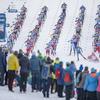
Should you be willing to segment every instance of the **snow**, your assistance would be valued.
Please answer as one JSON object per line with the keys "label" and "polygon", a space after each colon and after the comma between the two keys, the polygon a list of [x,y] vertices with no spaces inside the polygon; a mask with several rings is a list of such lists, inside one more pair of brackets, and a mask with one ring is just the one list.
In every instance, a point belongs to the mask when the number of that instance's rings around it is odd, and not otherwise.
{"label": "snow", "polygon": [[[28,10],[27,13],[27,15],[23,26],[20,33],[19,37],[16,42],[13,48],[15,50],[23,49],[25,52],[26,47],[25,46],[25,42],[30,31],[33,29],[37,22],[37,18],[39,13],[40,13],[42,7],[46,5],[48,7],[47,18],[39,34],[40,34],[39,38],[35,46],[34,51],[36,51],[39,49],[45,56],[45,51],[46,45],[50,40],[50,36],[53,32],[54,26],[59,18],[59,16],[61,12],[61,5],[64,1],[68,6],[67,7],[66,17],[64,25],[60,36],[59,42],[57,46],[57,52],[56,56],[60,58],[60,60],[64,61],[64,62],[73,60],[74,61],[76,62],[76,66],[79,67],[79,65],[83,63],[85,65],[83,66],[96,67],[98,70],[100,62],[96,63],[97,62],[93,62],[87,61],[80,57],[80,61],[77,61],[76,57],[72,56],[69,56],[70,47],[70,43],[68,42],[67,41],[71,39],[73,34],[75,34],[75,22],[76,16],[77,18],[79,14],[79,10],[80,6],[84,5],[86,8],[86,13],[84,22],[82,30],[82,35],[80,41],[80,46],[82,47],[84,56],[87,57],[92,53],[93,49],[92,45],[93,39],[92,37],[94,33],[94,28],[95,20],[94,20],[96,17],[97,5],[100,4],[100,0],[91,0],[91,3],[90,0],[67,0],[69,1],[63,0],[35,0],[37,1],[31,0],[11,0],[5,1],[7,0],[2,0],[0,4],[2,3],[1,8],[2,8],[1,11],[5,12],[6,9],[8,9],[4,6],[3,6],[6,2],[7,6],[13,1],[16,6],[19,10],[24,3]],[[12,21],[14,21],[16,17],[16,14],[10,14],[6,12],[8,22],[12,24]],[[9,31],[12,29],[8,29]]]}
{"label": "snow", "polygon": [[[6,10],[8,6],[12,1],[18,10],[19,10],[24,3],[28,10],[27,13],[27,15],[23,26],[20,33],[19,37],[16,42],[13,48],[15,50],[23,49],[25,52],[26,47],[25,46],[25,42],[30,31],[33,29],[37,22],[37,18],[39,13],[40,13],[42,7],[46,5],[48,8],[47,18],[41,30],[39,38],[35,46],[34,51],[36,51],[39,49],[45,56],[45,51],[46,45],[50,40],[50,36],[53,32],[54,26],[59,18],[59,16],[61,12],[61,4],[64,2],[68,5],[66,14],[66,18],[60,37],[59,42],[57,46],[57,52],[56,56],[58,57],[65,62],[67,61],[71,61],[72,60],[76,62],[76,66],[79,67],[79,65],[83,63],[85,65],[83,66],[96,67],[98,70],[100,62],[96,63],[97,62],[93,62],[87,61],[80,57],[80,61],[77,61],[76,57],[72,56],[69,56],[70,47],[70,43],[66,42],[71,39],[73,34],[75,34],[75,20],[77,16],[78,18],[79,13],[79,9],[81,5],[84,5],[86,8],[86,13],[84,22],[82,30],[82,35],[80,41],[80,46],[81,46],[83,50],[83,54],[87,57],[92,53],[93,49],[92,45],[93,39],[92,37],[94,33],[94,27],[96,15],[97,9],[97,5],[100,4],[100,0],[91,0],[91,3],[90,0],[67,0],[69,1],[63,0],[35,0],[37,1],[31,0],[1,0],[0,7],[1,8],[0,11],[5,12],[6,12],[7,16],[7,22],[11,24],[15,20],[16,16],[16,14],[11,14],[7,13],[7,10]],[[6,29],[9,31],[11,31],[11,27],[10,29]],[[7,6],[3,6],[6,4]]]}
{"label": "snow", "polygon": [[[78,18],[79,10],[80,6],[83,5],[86,7],[86,14],[82,30],[80,44],[83,50],[84,55],[87,57],[91,54],[93,50],[92,45],[93,38],[92,37],[94,33],[94,28],[95,20],[94,20],[96,17],[97,5],[100,4],[100,0],[0,0],[0,12],[5,12],[7,15],[7,23],[10,23],[12,26],[13,21],[15,21],[16,15],[17,14],[9,14],[6,9],[7,9],[8,5],[12,3],[13,1],[17,9],[20,9],[24,3],[25,2],[26,2],[25,5],[26,6],[28,10],[26,18],[23,26],[19,37],[15,44],[13,49],[16,50],[22,49],[25,50],[25,45],[24,43],[30,31],[33,29],[37,22],[37,18],[39,13],[40,13],[42,7],[45,5],[49,8],[47,15],[47,18],[43,27],[41,30],[39,38],[37,43],[36,43],[34,51],[36,51],[39,49],[44,55],[45,53],[46,42],[47,43],[48,43],[50,39],[50,34],[54,33],[53,32],[54,26],[56,23],[59,17],[61,10],[61,4],[64,2],[68,4],[67,9],[65,22],[62,30],[57,48],[57,55],[60,59],[64,61],[64,62],[73,60],[74,61],[75,61],[77,67],[79,67],[80,64],[83,64],[85,66],[89,66],[89,68],[94,67],[98,70],[100,70],[100,62],[96,63],[97,62],[91,62],[82,58],[80,58],[80,61],[77,61],[76,57],[72,56],[69,56],[70,45],[67,41],[71,39],[73,34],[75,33],[75,20],[77,16]],[[0,100],[34,100],[32,99],[41,100],[46,100],[46,99],[43,98],[42,93],[31,93],[30,85],[29,87],[28,85],[28,90],[26,94],[20,94],[18,88],[15,88],[15,93],[8,92],[7,87],[0,87]],[[65,99],[60,99],[55,95],[50,95],[50,99],[47,100],[51,100],[63,100]],[[11,31],[11,28],[8,28],[6,32]],[[8,33],[7,35],[9,35]]]}
{"label": "snow", "polygon": [[[0,87],[0,100],[48,100],[46,99],[51,100],[65,100],[65,98],[59,98],[58,99],[57,94],[50,94],[50,98],[43,98],[43,96],[42,92],[34,92],[36,91],[32,92],[31,93],[31,89],[29,85],[28,84],[28,89],[26,93],[21,93],[19,92],[19,88],[14,88],[15,92],[14,90],[14,93],[8,91],[7,88],[8,87]],[[74,100],[76,99],[72,99],[70,100]]]}

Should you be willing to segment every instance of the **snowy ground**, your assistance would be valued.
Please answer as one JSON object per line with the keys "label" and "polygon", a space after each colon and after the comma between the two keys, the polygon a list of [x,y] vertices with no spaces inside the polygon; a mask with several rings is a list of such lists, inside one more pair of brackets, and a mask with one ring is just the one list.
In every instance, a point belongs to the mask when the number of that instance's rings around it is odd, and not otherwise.
{"label": "snowy ground", "polygon": [[[26,93],[21,93],[19,92],[19,88],[14,88],[15,92],[14,93],[10,92],[9,92],[7,87],[0,87],[0,100],[65,100],[65,98],[59,98],[58,99],[57,94],[50,94],[50,98],[43,98],[42,92],[33,92],[32,94],[30,86],[28,86],[28,89]],[[76,99],[72,99],[70,100],[74,100]]]}

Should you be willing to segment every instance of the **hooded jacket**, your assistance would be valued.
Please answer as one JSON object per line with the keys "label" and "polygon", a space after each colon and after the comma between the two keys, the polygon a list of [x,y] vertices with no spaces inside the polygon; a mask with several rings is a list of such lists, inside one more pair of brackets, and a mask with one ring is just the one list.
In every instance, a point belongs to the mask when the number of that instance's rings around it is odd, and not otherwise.
{"label": "hooded jacket", "polygon": [[30,60],[30,70],[33,71],[40,71],[40,60],[38,59],[39,58],[34,55],[33,54]]}
{"label": "hooded jacket", "polygon": [[90,92],[95,92],[97,88],[98,80],[96,74],[97,73],[92,73],[88,75],[87,75],[84,86],[84,90],[86,90]]}
{"label": "hooded jacket", "polygon": [[23,54],[19,61],[20,65],[21,69],[20,67],[20,72],[24,72],[28,73],[29,71],[30,65],[28,57],[24,56]]}
{"label": "hooded jacket", "polygon": [[13,70],[17,71],[19,67],[19,61],[17,57],[13,54],[12,53],[9,57],[7,62],[8,70]]}
{"label": "hooded jacket", "polygon": [[60,76],[57,80],[57,84],[60,85],[64,85],[63,74],[64,70],[62,66],[60,65],[58,69],[60,70]]}

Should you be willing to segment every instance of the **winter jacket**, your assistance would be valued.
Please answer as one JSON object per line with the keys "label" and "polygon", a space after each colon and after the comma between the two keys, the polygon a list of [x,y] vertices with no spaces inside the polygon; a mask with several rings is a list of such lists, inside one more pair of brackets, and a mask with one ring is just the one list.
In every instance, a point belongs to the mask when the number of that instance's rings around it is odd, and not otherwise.
{"label": "winter jacket", "polygon": [[59,61],[55,61],[54,64],[54,70],[55,72],[58,67],[59,69],[60,64],[59,66]]}
{"label": "winter jacket", "polygon": [[56,79],[55,73],[52,72],[52,79]]}
{"label": "winter jacket", "polygon": [[100,76],[100,72],[98,72],[97,75],[98,78]]}
{"label": "winter jacket", "polygon": [[18,55],[18,59],[20,59],[23,55],[24,54],[20,53]]}
{"label": "winter jacket", "polygon": [[5,60],[5,56],[4,56],[3,52],[0,51],[0,69],[4,69],[4,68],[6,64]]}
{"label": "winter jacket", "polygon": [[97,88],[97,85],[98,81],[97,77],[95,73],[90,73],[92,74],[87,75],[84,86],[84,90],[86,90],[90,92],[95,92]]}
{"label": "winter jacket", "polygon": [[34,55],[33,54],[30,60],[30,70],[33,71],[40,71],[40,60],[38,59],[39,58]]}
{"label": "winter jacket", "polygon": [[49,68],[49,78],[52,78],[52,60],[47,58],[48,60],[45,62],[46,64]]}
{"label": "winter jacket", "polygon": [[73,75],[76,70],[76,68],[75,64],[70,64],[70,69],[72,72]]}
{"label": "winter jacket", "polygon": [[100,77],[99,75],[98,80],[97,92],[100,92]]}
{"label": "winter jacket", "polygon": [[57,80],[57,84],[59,85],[63,85],[64,84],[63,75],[64,69],[60,66],[59,68],[60,72],[60,76]]}
{"label": "winter jacket", "polygon": [[13,70],[17,71],[19,67],[19,61],[17,57],[13,54],[12,53],[9,57],[7,62],[8,70]]}
{"label": "winter jacket", "polygon": [[49,77],[51,77],[50,70],[50,64],[48,64],[44,63],[42,68],[41,75],[42,79],[48,80]]}
{"label": "winter jacket", "polygon": [[20,72],[24,72],[28,73],[29,72],[30,62],[29,64],[29,59],[26,57],[22,55],[22,56],[19,61],[20,66],[21,68],[20,67]]}
{"label": "winter jacket", "polygon": [[81,72],[80,74],[81,76],[82,74],[81,79],[78,85],[77,84],[77,88],[84,88],[84,83],[85,85],[86,76],[89,74],[86,72]]}

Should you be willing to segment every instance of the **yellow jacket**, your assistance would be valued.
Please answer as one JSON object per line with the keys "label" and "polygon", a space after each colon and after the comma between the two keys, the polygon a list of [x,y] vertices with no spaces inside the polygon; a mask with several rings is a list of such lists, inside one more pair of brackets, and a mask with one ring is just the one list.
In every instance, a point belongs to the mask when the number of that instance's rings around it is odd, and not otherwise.
{"label": "yellow jacket", "polygon": [[19,67],[19,62],[17,57],[13,54],[11,54],[10,57],[9,57],[7,62],[8,70],[13,70],[17,71]]}
{"label": "yellow jacket", "polygon": [[54,73],[52,71],[52,79],[56,79],[56,77]]}

